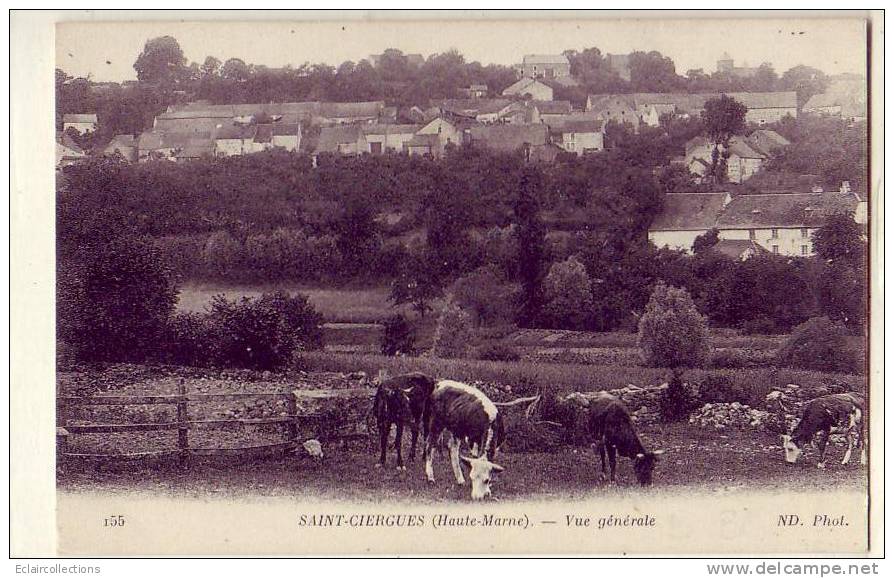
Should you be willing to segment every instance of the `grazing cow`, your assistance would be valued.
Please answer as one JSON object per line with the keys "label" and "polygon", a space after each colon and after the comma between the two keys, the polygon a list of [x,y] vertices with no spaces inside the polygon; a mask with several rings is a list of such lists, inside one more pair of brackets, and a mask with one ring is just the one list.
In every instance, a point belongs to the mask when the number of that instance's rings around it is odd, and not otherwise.
{"label": "grazing cow", "polygon": [[380,383],[375,397],[373,409],[376,419],[381,444],[380,465],[385,466],[387,444],[392,424],[396,426],[395,446],[397,457],[397,469],[405,470],[401,450],[404,423],[410,426],[412,435],[410,453],[410,459],[414,460],[415,456],[420,424],[425,428],[423,417],[435,384],[433,379],[421,373],[416,372],[385,379]]}
{"label": "grazing cow", "polygon": [[425,457],[425,472],[428,480],[434,482],[432,456],[434,445],[443,433],[448,437],[447,442],[450,452],[451,463],[457,484],[465,484],[460,462],[460,445],[464,440],[471,449],[473,456],[461,458],[471,467],[469,475],[472,482],[472,498],[478,500],[490,495],[491,473],[503,471],[502,467],[492,462],[504,439],[504,428],[502,416],[493,402],[478,389],[463,383],[442,379],[437,384],[431,396],[428,413],[426,417],[427,431],[423,453]]}
{"label": "grazing cow", "polygon": [[589,400],[589,430],[594,440],[594,450],[601,458],[602,473],[605,474],[606,452],[610,466],[610,480],[615,482],[616,454],[632,459],[635,474],[639,483],[644,486],[651,484],[653,470],[663,450],[646,451],[635,432],[632,421],[625,405],[616,396],[603,392]]}
{"label": "grazing cow", "polygon": [[785,460],[789,463],[796,463],[803,451],[805,445],[813,440],[819,452],[818,468],[825,468],[825,451],[829,436],[834,428],[846,435],[848,446],[842,461],[843,465],[849,463],[854,448],[859,447],[861,451],[861,464],[866,464],[866,455],[863,443],[863,421],[865,402],[863,395],[856,393],[846,393],[822,396],[807,402],[803,408],[801,420],[789,435],[782,435],[782,444],[785,451]]}

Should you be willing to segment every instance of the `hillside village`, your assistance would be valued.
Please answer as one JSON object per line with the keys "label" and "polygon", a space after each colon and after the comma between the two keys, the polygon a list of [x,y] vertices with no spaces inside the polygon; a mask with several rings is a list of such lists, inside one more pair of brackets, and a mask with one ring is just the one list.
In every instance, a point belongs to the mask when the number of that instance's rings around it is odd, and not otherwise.
{"label": "hillside village", "polygon": [[[172,104],[153,118],[151,127],[138,134],[118,134],[93,149],[92,154],[117,155],[129,162],[170,161],[179,163],[279,149],[309,156],[315,165],[320,155],[333,154],[343,156],[401,154],[439,159],[452,147],[469,146],[499,152],[522,152],[527,163],[553,163],[560,154],[585,155],[602,151],[609,145],[605,132],[614,124],[636,133],[657,127],[671,119],[698,119],[704,114],[706,101],[719,98],[721,93],[642,93],[588,94],[582,106],[576,108],[570,100],[554,99],[555,92],[580,86],[566,54],[525,55],[514,69],[517,80],[501,90],[474,82],[458,91],[457,98],[437,99],[407,107],[389,106],[385,100],[342,102],[325,101],[216,104],[201,100]],[[796,91],[722,93],[745,106],[746,133],[734,135],[720,146],[705,134],[694,135],[670,161],[696,184],[716,188],[719,192],[668,191],[665,212],[650,226],[649,237],[656,245],[689,251],[693,238],[716,226],[724,241],[748,241],[768,251],[799,256],[814,254],[808,238],[816,227],[816,215],[822,214],[830,203],[856,211],[858,222],[866,224],[866,192],[850,190],[850,184],[842,181],[838,195],[815,185],[783,192],[800,194],[792,197],[766,193],[749,197],[750,213],[736,208],[744,202],[711,180],[712,155],[719,149],[726,159],[726,183],[739,185],[758,175],[771,157],[792,143],[770,126],[805,115],[839,118],[855,124],[866,120],[865,88],[857,77],[831,81],[825,93],[815,94],[799,106]],[[64,113],[57,143],[57,168],[76,163],[88,154],[75,140],[96,132],[100,122],[95,112]],[[748,79],[759,73],[759,68],[737,67],[726,53],[717,61],[717,73]],[[607,55],[605,62],[623,79],[630,79],[630,55]],[[426,61],[421,55],[405,55],[408,66],[419,67]],[[779,240],[780,231],[797,231],[796,239]],[[382,55],[371,55],[372,66],[382,66]],[[733,228],[725,221],[731,213],[739,215]],[[716,207],[706,213],[703,202]]]}

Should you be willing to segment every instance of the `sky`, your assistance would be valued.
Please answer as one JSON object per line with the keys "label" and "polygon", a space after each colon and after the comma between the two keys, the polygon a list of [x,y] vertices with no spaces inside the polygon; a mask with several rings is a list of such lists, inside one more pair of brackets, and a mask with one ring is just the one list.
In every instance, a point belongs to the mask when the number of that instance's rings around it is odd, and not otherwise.
{"label": "sky", "polygon": [[779,74],[800,63],[818,68],[829,74],[866,72],[866,30],[864,20],[855,17],[774,19],[695,18],[690,16],[608,19],[596,13],[570,19],[567,14],[551,20],[536,19],[460,20],[455,13],[445,15],[451,20],[432,20],[438,13],[410,15],[416,20],[377,20],[374,14],[355,12],[339,20],[319,21],[265,21],[67,22],[56,25],[56,64],[72,76],[90,76],[95,81],[123,81],[137,78],[132,66],[147,39],[169,34],[178,40],[188,61],[201,63],[209,54],[223,61],[234,56],[250,63],[276,67],[320,62],[336,66],[347,60],[357,61],[388,48],[426,55],[456,48],[470,61],[510,65],[520,61],[523,54],[547,54],[596,46],[605,54],[656,50],[674,60],[679,75],[693,68],[703,68],[708,74],[716,69],[716,61],[725,51],[735,59],[737,66],[772,63]]}

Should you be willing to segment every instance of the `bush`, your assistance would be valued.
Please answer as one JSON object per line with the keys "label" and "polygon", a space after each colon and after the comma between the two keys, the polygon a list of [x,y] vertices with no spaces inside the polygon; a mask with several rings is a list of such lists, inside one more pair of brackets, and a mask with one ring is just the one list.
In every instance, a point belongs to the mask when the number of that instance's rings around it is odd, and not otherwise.
{"label": "bush", "polygon": [[659,281],[654,290],[639,323],[638,345],[641,350],[643,360],[647,365],[675,368],[700,366],[707,358],[710,352],[709,337],[706,321],[697,311],[686,289],[668,287]]}
{"label": "bush", "polygon": [[667,388],[664,392],[659,401],[659,412],[665,422],[675,422],[684,419],[692,411],[700,405],[698,397],[695,392],[682,381],[682,371],[675,370]]}
{"label": "bush", "polygon": [[320,348],[322,344],[322,318],[302,294],[289,295],[284,292],[264,293],[258,298],[243,297],[240,301],[230,301],[220,295],[213,297],[209,312],[209,320],[214,359],[218,365],[266,370],[280,367],[289,362],[297,351]]}
{"label": "bush", "polygon": [[740,325],[742,333],[749,335],[774,335],[780,332],[774,320],[765,315],[758,315],[757,317],[743,321]]}
{"label": "bush", "polygon": [[545,304],[543,312],[547,323],[552,327],[571,329],[583,329],[586,325],[592,306],[591,282],[583,264],[573,256],[562,262],[553,264],[544,282],[545,298]]}
{"label": "bush", "polygon": [[384,321],[384,333],[382,345],[382,354],[390,356],[401,355],[412,355],[415,351],[415,343],[416,339],[414,327],[402,314],[396,314],[391,316]]}
{"label": "bush", "polygon": [[813,317],[796,328],[780,349],[777,358],[779,364],[784,366],[828,372],[840,372],[851,373],[859,371],[857,358],[852,348],[848,347],[846,330],[842,324],[832,321],[827,317]]}
{"label": "bush", "polygon": [[730,348],[728,349],[716,349],[711,353],[710,365],[712,368],[723,369],[735,369],[761,367],[775,365],[776,361],[776,353],[772,350],[759,350]]}
{"label": "bush", "polygon": [[471,316],[457,304],[451,301],[444,306],[436,329],[432,351],[435,356],[445,358],[462,358],[467,354],[472,336],[471,327]]}
{"label": "bush", "polygon": [[508,284],[501,269],[495,265],[486,265],[475,270],[456,280],[450,291],[454,301],[464,309],[472,313],[477,325],[491,326],[497,324],[504,324],[513,318],[513,304],[517,298],[518,287]]}
{"label": "bush", "polygon": [[505,343],[501,342],[492,342],[483,345],[477,348],[475,354],[475,359],[495,361],[519,361],[521,357],[517,350]]}
{"label": "bush", "polygon": [[200,366],[208,366],[213,364],[213,338],[211,333],[208,315],[199,313],[176,313],[168,321],[163,342],[163,347],[160,353],[161,359],[164,363],[177,365]]}
{"label": "bush", "polygon": [[57,301],[58,337],[71,345],[74,356],[83,361],[116,361],[139,362],[151,357],[160,349],[168,318],[174,310],[177,294],[171,275],[155,245],[146,240],[122,238],[83,247],[79,252],[60,257],[58,268]]}
{"label": "bush", "polygon": [[747,387],[740,382],[733,381],[729,376],[722,374],[705,374],[698,379],[695,384],[700,404],[713,403],[730,403],[737,402],[757,407],[761,405],[763,398],[762,393]]}

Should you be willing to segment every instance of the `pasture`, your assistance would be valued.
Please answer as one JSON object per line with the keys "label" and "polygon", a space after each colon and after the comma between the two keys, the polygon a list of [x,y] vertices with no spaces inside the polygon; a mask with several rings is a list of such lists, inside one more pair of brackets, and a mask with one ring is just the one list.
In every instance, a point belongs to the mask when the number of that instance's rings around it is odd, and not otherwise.
{"label": "pasture", "polygon": [[[600,477],[598,460],[588,448],[563,445],[549,451],[524,451],[521,431],[510,428],[504,452],[497,461],[507,469],[494,485],[495,500],[512,500],[586,497],[601,493],[705,490],[723,492],[763,488],[777,491],[820,490],[835,486],[864,490],[867,470],[856,463],[840,466],[841,447],[830,447],[827,470],[816,470],[812,455],[797,465],[785,464],[775,435],[756,429],[718,431],[686,423],[639,426],[645,447],[666,450],[657,469],[654,489],[636,487],[629,460],[619,460],[618,485],[610,486]],[[175,460],[90,460],[64,464],[58,477],[58,487],[65,490],[148,490],[184,495],[300,495],[339,499],[374,500],[407,500],[429,502],[468,500],[468,487],[456,488],[450,473],[446,454],[435,456],[436,484],[426,483],[419,458],[404,472],[395,471],[392,451],[386,469],[377,468],[375,440],[355,439],[347,443],[331,440],[324,443],[325,459],[319,462],[300,452],[293,454],[274,453],[260,458],[195,459],[188,470],[179,470]],[[59,372],[59,393],[87,395],[165,395],[173,392],[180,377],[184,377],[191,392],[283,392],[304,388],[336,388],[352,386],[343,373],[291,372],[271,374],[179,368],[117,365],[104,368],[80,369]],[[78,435],[70,441],[77,451],[104,453],[133,452],[176,447],[177,431]],[[190,433],[190,442],[199,446],[236,446],[279,441],[284,433],[279,425],[243,425],[224,430]],[[160,414],[165,406],[146,405],[116,417],[141,422],[168,420],[173,416]],[[192,419],[214,418],[223,407],[190,405]],[[499,383],[510,385],[516,377],[505,365],[492,367]],[[556,387],[566,390],[578,389],[573,383],[558,382]],[[787,375],[791,378],[811,379],[810,375]],[[348,359],[357,356],[319,354]],[[606,388],[605,384],[590,383],[590,387]],[[516,394],[504,392],[506,400]],[[474,368],[474,362],[463,365]]]}

